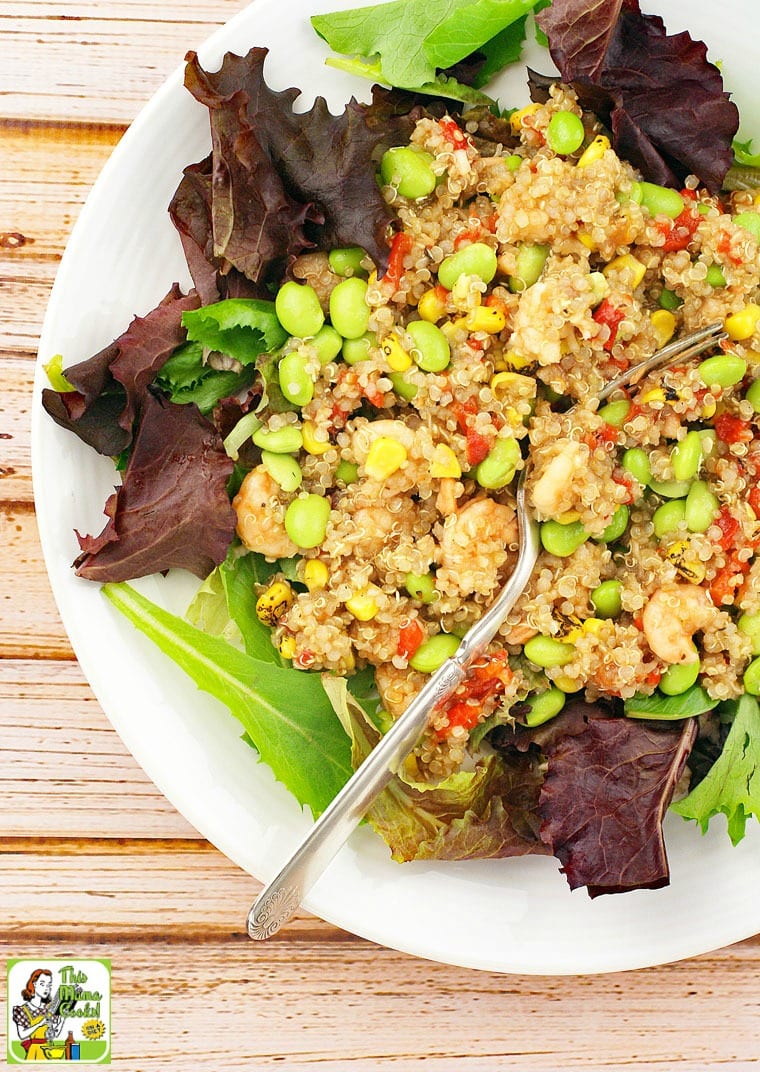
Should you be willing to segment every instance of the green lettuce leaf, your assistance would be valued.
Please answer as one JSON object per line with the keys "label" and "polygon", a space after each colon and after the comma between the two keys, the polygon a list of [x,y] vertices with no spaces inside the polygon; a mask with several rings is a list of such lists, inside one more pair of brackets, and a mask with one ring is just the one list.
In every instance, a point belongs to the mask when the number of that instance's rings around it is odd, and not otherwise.
{"label": "green lettuce leaf", "polygon": [[319,675],[288,669],[251,657],[217,636],[209,636],[181,618],[162,609],[125,583],[103,585],[103,593],[129,620],[190,676],[197,686],[225,704],[241,724],[263,760],[303,806],[307,804],[315,815],[323,811],[352,774],[350,743],[323,688]]}
{"label": "green lettuce leaf", "polygon": [[167,393],[172,401],[179,404],[194,402],[204,415],[210,413],[219,400],[236,394],[251,384],[255,375],[255,366],[249,365],[240,372],[229,370],[217,370],[203,361],[204,347],[200,342],[191,342],[177,349],[160,370],[154,382],[160,388]]}
{"label": "green lettuce leaf", "polygon": [[753,815],[760,820],[760,705],[754,697],[746,694],[726,708],[734,710],[734,717],[721,754],[703,780],[684,798],[671,805],[671,809],[686,818],[695,820],[705,833],[712,817],[720,813],[726,814],[729,835],[734,846],[744,837],[747,817]]}
{"label": "green lettuce leaf", "polygon": [[715,708],[719,701],[714,699],[699,685],[695,685],[677,696],[667,696],[658,692],[648,695],[635,695],[624,703],[625,716],[631,718],[670,720],[685,719],[703,714]]}
{"label": "green lettuce leaf", "polygon": [[233,298],[183,313],[182,324],[187,332],[188,340],[198,342],[209,351],[216,351],[229,355],[244,365],[252,363],[261,353],[268,353],[282,346],[288,337],[275,314],[274,303],[256,299]]}

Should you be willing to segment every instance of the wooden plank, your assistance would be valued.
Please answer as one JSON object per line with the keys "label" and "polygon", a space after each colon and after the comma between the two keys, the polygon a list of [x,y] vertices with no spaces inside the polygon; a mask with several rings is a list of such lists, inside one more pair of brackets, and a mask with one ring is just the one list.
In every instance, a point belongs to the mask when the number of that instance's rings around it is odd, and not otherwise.
{"label": "wooden plank", "polygon": [[31,400],[34,369],[31,361],[0,351],[0,501],[32,504],[30,423],[31,417]]}

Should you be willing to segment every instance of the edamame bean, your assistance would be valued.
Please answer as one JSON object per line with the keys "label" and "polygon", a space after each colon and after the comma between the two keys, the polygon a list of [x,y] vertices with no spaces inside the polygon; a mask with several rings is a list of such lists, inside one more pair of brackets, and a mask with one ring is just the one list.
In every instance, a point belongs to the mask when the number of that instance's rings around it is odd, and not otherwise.
{"label": "edamame bean", "polygon": [[573,660],[575,653],[575,646],[552,637],[539,634],[526,642],[523,649],[525,656],[536,665],[544,668],[548,668],[565,665]]}
{"label": "edamame bean", "polygon": [[590,599],[597,616],[603,619],[618,617],[622,609],[622,582],[614,578],[603,581],[591,592]]}
{"label": "edamame bean", "polygon": [[630,410],[631,406],[630,401],[624,399],[615,401],[602,406],[598,411],[598,416],[608,425],[619,428],[623,426]]}
{"label": "edamame bean", "polygon": [[328,499],[313,493],[295,498],[286,509],[284,523],[287,534],[294,544],[305,549],[310,549],[318,546],[324,540],[330,515],[330,503]]}
{"label": "edamame bean", "polygon": [[720,265],[713,264],[708,267],[706,278],[706,282],[710,285],[716,288],[720,288],[726,286],[726,279],[723,271]]}
{"label": "edamame bean", "polygon": [[667,288],[663,288],[660,294],[659,301],[661,308],[671,311],[677,310],[683,303],[682,299],[673,291]]}
{"label": "edamame bean", "polygon": [[418,367],[428,372],[441,372],[448,366],[451,356],[450,344],[444,333],[433,323],[423,320],[417,320],[409,323],[406,330],[413,340],[414,344],[412,356]]}
{"label": "edamame bean", "polygon": [[579,521],[563,524],[555,520],[549,520],[540,525],[540,536],[542,545],[547,552],[558,557],[569,557],[584,543],[588,540],[589,534]]}
{"label": "edamame bean", "polygon": [[354,365],[364,360],[368,360],[371,355],[371,351],[377,347],[377,338],[375,333],[368,331],[358,338],[354,339],[345,339],[342,343],[342,356],[345,362],[350,365]]}
{"label": "edamame bean", "polygon": [[690,488],[685,501],[684,516],[689,531],[696,533],[706,532],[718,515],[720,508],[719,500],[710,490],[706,482],[702,481],[695,481]]}
{"label": "edamame bean", "polygon": [[753,655],[760,655],[760,614],[749,614],[745,613],[740,616],[737,622],[738,630],[750,638],[752,646],[751,650]]}
{"label": "edamame bean", "polygon": [[435,189],[437,178],[431,166],[434,161],[433,156],[423,150],[410,146],[398,146],[386,150],[382,157],[380,170],[383,183],[395,187],[401,196],[415,200],[425,197]]}
{"label": "edamame bean", "polygon": [[699,433],[702,443],[702,447],[703,457],[708,458],[714,454],[717,444],[717,434],[713,428],[699,429]]}
{"label": "edamame bean", "polygon": [[354,483],[358,480],[358,465],[342,459],[335,471],[335,478],[347,485]]}
{"label": "edamame bean", "polygon": [[700,660],[696,658],[691,662],[670,665],[663,674],[658,686],[660,691],[666,695],[671,696],[681,695],[695,684],[699,675],[701,667]]}
{"label": "edamame bean", "polygon": [[685,521],[685,499],[676,499],[663,504],[655,510],[652,519],[655,535],[659,538],[677,530],[680,524]]}
{"label": "edamame bean", "polygon": [[281,390],[285,398],[290,402],[299,407],[306,405],[313,398],[314,390],[314,383],[307,370],[307,358],[296,350],[283,356],[278,367],[278,377]]}
{"label": "edamame bean", "polygon": [[610,523],[600,536],[595,537],[596,542],[605,543],[614,543],[622,537],[627,529],[630,517],[630,513],[629,508],[625,505],[620,505],[616,510]]}
{"label": "edamame bean", "polygon": [[477,466],[475,470],[475,479],[480,486],[490,490],[498,490],[509,484],[514,477],[517,465],[521,457],[520,446],[513,437],[503,437],[497,439],[488,455]]}
{"label": "edamame bean", "polygon": [[287,425],[274,430],[264,427],[258,429],[252,436],[253,443],[262,449],[271,453],[281,454],[296,453],[303,447],[303,437],[300,427],[293,425]]}
{"label": "edamame bean", "polygon": [[525,702],[529,705],[530,709],[525,716],[525,724],[530,727],[535,727],[543,724],[558,715],[565,705],[567,695],[555,686],[552,686],[543,692],[527,697]]}
{"label": "edamame bean", "polygon": [[504,159],[504,163],[509,171],[513,172],[519,169],[523,161],[523,157],[517,154],[511,154]]}
{"label": "edamame bean", "polygon": [[760,695],[760,656],[750,662],[744,674],[743,680],[745,691],[751,695],[756,696]]}
{"label": "edamame bean", "polygon": [[641,195],[641,203],[653,216],[662,215],[675,219],[683,212],[685,205],[682,197],[676,190],[644,181],[639,183]]}
{"label": "edamame bean", "polygon": [[702,441],[698,431],[693,430],[686,433],[684,438],[677,442],[671,452],[670,459],[675,479],[679,481],[691,480],[698,473],[702,460]]}
{"label": "edamame bean", "polygon": [[409,665],[414,669],[423,673],[432,673],[441,667],[446,660],[454,655],[459,646],[460,640],[456,635],[448,633],[440,633],[432,636],[423,642],[409,661]]}
{"label": "edamame bean", "polygon": [[553,113],[548,125],[546,135],[548,146],[556,153],[562,155],[569,155],[576,151],[582,145],[585,135],[582,119],[573,112],[564,110]]}
{"label": "edamame bean", "polygon": [[405,579],[405,588],[410,596],[426,604],[432,603],[439,595],[435,587],[435,578],[431,573],[420,575],[408,573]]}
{"label": "edamame bean", "polygon": [[708,358],[700,363],[698,367],[699,375],[705,385],[709,387],[715,385],[725,388],[732,386],[740,382],[746,374],[747,362],[736,354],[727,353]]}
{"label": "edamame bean", "polygon": [[370,311],[366,301],[367,282],[357,277],[350,277],[341,281],[331,292],[329,306],[332,325],[344,339],[356,339],[365,334],[368,329]]}
{"label": "edamame bean", "polygon": [[387,375],[391,381],[395,393],[404,401],[410,401],[418,394],[418,388],[416,384],[408,382],[404,377],[404,374],[400,372],[393,372]]}
{"label": "edamame bean", "polygon": [[690,485],[688,481],[679,481],[675,480],[661,481],[650,480],[649,486],[651,490],[661,497],[671,499],[677,499],[684,498],[688,492]]}
{"label": "edamame bean", "polygon": [[745,396],[746,400],[752,405],[753,409],[756,413],[760,413],[760,379],[753,382],[746,391]]}
{"label": "edamame bean", "polygon": [[537,282],[540,277],[549,253],[549,246],[535,243],[524,243],[519,248],[516,259],[516,270],[514,275],[509,276],[508,281],[509,289],[514,293],[520,293]]}
{"label": "edamame bean", "polygon": [[297,461],[291,454],[275,453],[262,449],[261,456],[261,463],[272,478],[284,492],[293,492],[302,484],[302,471]]}
{"label": "edamame bean", "polygon": [[651,467],[648,454],[641,448],[629,448],[624,453],[622,457],[622,466],[628,472],[643,486],[647,486],[651,479]]}
{"label": "edamame bean", "polygon": [[331,250],[328,254],[328,260],[329,266],[334,273],[343,277],[359,275],[366,276],[366,272],[361,263],[367,255],[363,248],[358,246]]}
{"label": "edamame bean", "polygon": [[754,236],[755,240],[760,242],[760,214],[753,211],[747,211],[738,214],[733,217],[734,224],[742,227]]}
{"label": "edamame bean", "polygon": [[324,315],[317,295],[313,288],[307,284],[300,284],[294,281],[288,281],[280,288],[275,298],[275,312],[283,328],[291,335],[301,338],[310,338],[316,335],[324,323]]}
{"label": "edamame bean", "polygon": [[311,341],[311,345],[313,345],[320,363],[323,366],[334,360],[341,351],[343,340],[336,330],[330,325],[324,324]]}
{"label": "edamame bean", "polygon": [[495,251],[485,243],[475,242],[462,248],[444,259],[439,266],[438,275],[438,282],[448,290],[452,290],[458,279],[463,275],[475,275],[485,283],[490,283],[496,274],[497,266],[497,259]]}

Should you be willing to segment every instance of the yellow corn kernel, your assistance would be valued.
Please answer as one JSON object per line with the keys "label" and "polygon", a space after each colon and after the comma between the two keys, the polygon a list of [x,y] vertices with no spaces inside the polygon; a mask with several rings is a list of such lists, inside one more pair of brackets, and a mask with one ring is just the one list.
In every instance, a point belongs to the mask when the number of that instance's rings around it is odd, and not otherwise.
{"label": "yellow corn kernel", "polygon": [[560,615],[558,620],[559,624],[559,628],[556,635],[561,640],[570,642],[571,634],[576,639],[581,635],[582,623],[582,619],[577,615],[572,614],[568,615]]}
{"label": "yellow corn kernel", "polygon": [[580,242],[591,252],[595,252],[597,247],[590,235],[585,232],[578,232],[577,237]]}
{"label": "yellow corn kernel", "polygon": [[741,341],[751,338],[760,320],[760,306],[749,302],[741,311],[726,318],[724,325],[726,331],[731,339],[735,341]]}
{"label": "yellow corn kernel", "polygon": [[582,628],[584,633],[590,634],[598,637],[605,627],[605,620],[595,617],[591,617],[584,620]]}
{"label": "yellow corn kernel", "polygon": [[744,357],[748,364],[756,364],[760,362],[760,351],[751,349],[744,352]]}
{"label": "yellow corn kernel", "polygon": [[431,288],[424,293],[419,300],[417,308],[421,318],[430,322],[435,323],[445,315],[446,311],[446,303],[437,288]]}
{"label": "yellow corn kernel", "polygon": [[526,419],[518,410],[513,407],[507,407],[504,411],[504,415],[512,428],[515,428],[526,423]]}
{"label": "yellow corn kernel", "polygon": [[527,393],[535,396],[536,382],[531,378],[512,371],[508,370],[496,373],[491,379],[489,385],[492,393],[497,400],[503,400],[511,387],[522,388]]}
{"label": "yellow corn kernel", "polygon": [[580,681],[565,674],[561,673],[552,678],[552,683],[563,692],[568,693],[573,693],[578,691],[582,687]]}
{"label": "yellow corn kernel", "polygon": [[701,418],[706,420],[712,418],[715,414],[717,410],[717,402],[712,398],[710,401],[705,401],[700,412]]}
{"label": "yellow corn kernel", "polygon": [[365,465],[365,472],[371,479],[383,480],[398,470],[407,459],[408,455],[406,448],[399,441],[387,436],[381,436],[373,441],[369,449]]}
{"label": "yellow corn kernel", "polygon": [[448,320],[439,325],[440,329],[451,342],[460,331],[466,331],[466,317],[459,317],[453,320]]}
{"label": "yellow corn kernel", "polygon": [[281,641],[278,649],[281,656],[289,660],[293,658],[296,653],[296,641],[294,637],[290,635],[285,635]]}
{"label": "yellow corn kernel", "polygon": [[512,369],[518,369],[528,367],[532,362],[512,349],[504,354],[504,360],[506,365]]}
{"label": "yellow corn kernel", "polygon": [[413,362],[410,354],[401,345],[398,339],[395,335],[391,334],[386,337],[381,344],[381,348],[390,369],[395,372],[403,372],[410,368]]}
{"label": "yellow corn kernel", "polygon": [[329,575],[329,571],[327,565],[322,561],[318,559],[309,559],[304,563],[303,577],[304,583],[310,592],[324,587],[327,583]]}
{"label": "yellow corn kernel", "polygon": [[278,580],[272,583],[258,598],[256,604],[256,615],[262,623],[271,627],[275,625],[277,621],[288,609],[294,600],[293,592],[289,584],[285,581]]}
{"label": "yellow corn kernel", "polygon": [[608,276],[612,273],[625,273],[632,289],[635,290],[642,281],[646,273],[646,266],[639,260],[631,254],[624,254],[614,258],[602,269],[604,276]]}
{"label": "yellow corn kernel", "polygon": [[665,391],[661,388],[654,388],[643,393],[641,396],[639,401],[643,404],[651,404],[654,402],[660,402],[664,403],[666,400]]}
{"label": "yellow corn kernel", "polygon": [[664,347],[674,335],[677,323],[674,315],[671,311],[664,309],[660,309],[651,314],[650,320],[655,333],[658,348]]}
{"label": "yellow corn kernel", "polygon": [[504,313],[500,308],[489,306],[480,306],[470,311],[465,318],[465,325],[470,332],[483,332],[489,334],[498,334],[506,327],[506,318]]}
{"label": "yellow corn kernel", "polygon": [[462,473],[461,467],[454,451],[446,444],[440,443],[436,445],[430,467],[430,475],[435,478],[459,478]]}
{"label": "yellow corn kernel", "polygon": [[579,520],[581,516],[579,512],[573,510],[569,510],[557,517],[557,520],[562,524],[571,524]]}
{"label": "yellow corn kernel", "polygon": [[604,135],[599,134],[595,137],[586,148],[579,159],[576,166],[579,168],[584,168],[601,159],[604,154],[611,146],[610,140]]}
{"label": "yellow corn kernel", "polygon": [[512,113],[509,118],[511,130],[513,134],[518,135],[522,127],[525,118],[536,113],[542,106],[538,103],[532,103]]}
{"label": "yellow corn kernel", "polygon": [[372,596],[369,589],[363,589],[355,593],[345,602],[345,606],[353,616],[355,618],[360,621],[369,621],[377,615],[379,608],[377,603]]}
{"label": "yellow corn kernel", "polygon": [[705,577],[706,571],[704,564],[700,561],[687,557],[691,552],[689,541],[676,541],[667,547],[666,556],[674,565],[678,573],[685,579],[695,584],[701,584]]}
{"label": "yellow corn kernel", "polygon": [[315,435],[316,427],[313,421],[304,421],[301,428],[304,449],[311,455],[320,455],[328,451],[331,445],[328,441],[317,439]]}

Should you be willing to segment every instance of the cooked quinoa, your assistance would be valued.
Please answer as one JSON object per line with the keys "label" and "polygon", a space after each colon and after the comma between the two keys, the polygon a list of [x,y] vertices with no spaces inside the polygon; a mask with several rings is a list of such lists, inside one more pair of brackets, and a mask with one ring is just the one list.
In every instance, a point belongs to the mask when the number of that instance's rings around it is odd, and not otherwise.
{"label": "cooked quinoa", "polygon": [[[593,116],[582,113],[571,90],[555,85],[547,102],[519,113],[502,145],[481,147],[476,123],[426,117],[418,121],[411,142],[428,160],[438,182],[428,196],[410,200],[389,184],[383,192],[400,220],[388,270],[380,279],[365,258],[369,315],[365,358],[348,364],[340,355],[322,364],[312,339],[291,337],[283,353],[301,352],[314,387],[311,400],[286,412],[265,409],[260,415],[266,429],[294,426],[304,431],[300,486],[287,492],[262,463],[247,475],[234,501],[242,544],[283,567],[273,580],[289,590],[272,621],[272,641],[297,668],[347,674],[372,665],[383,711],[396,719],[427,678],[414,659],[436,635],[462,636],[488,607],[517,560],[514,479],[528,461],[528,494],[539,521],[582,528],[581,541],[570,554],[541,553],[531,581],[483,660],[433,721],[414,758],[420,778],[441,779],[464,761],[471,733],[514,718],[515,703],[550,687],[595,698],[651,694],[671,667],[699,659],[699,682],[713,699],[739,696],[754,644],[738,619],[760,614],[758,463],[760,459],[759,415],[745,395],[760,372],[760,260],[757,239],[734,218],[756,207],[749,192],[713,196],[687,180],[680,216],[654,215],[637,196],[641,177],[605,143]],[[651,376],[612,399],[616,412],[598,406],[601,385],[680,335],[717,321],[726,322],[730,338],[723,348],[747,365],[730,387],[705,382],[699,361]],[[298,546],[285,529],[288,504],[309,494],[328,498],[330,510],[324,535],[314,547]],[[449,257],[475,244],[494,251],[497,269],[491,279],[465,272],[448,288],[437,277]],[[545,132],[552,114],[563,109],[582,116],[587,138],[577,153],[561,157],[550,149]],[[326,314],[339,279],[323,252],[300,258],[293,274],[313,286]],[[657,510],[685,500],[694,481],[716,501],[711,521],[690,526],[677,505],[666,528]],[[451,349],[445,368],[424,369],[412,324],[434,324]],[[693,431],[704,432],[697,468],[685,482],[674,471],[674,447]],[[530,640],[538,635],[563,641],[569,657],[561,665],[541,666],[530,659]],[[485,479],[481,464],[509,440],[513,463],[503,484]],[[591,596],[607,581],[618,581],[619,607],[599,613]],[[627,450],[646,452],[652,479],[642,483],[623,463]],[[527,248],[543,260],[535,280],[518,278]],[[622,531],[605,536],[622,516]]]}

